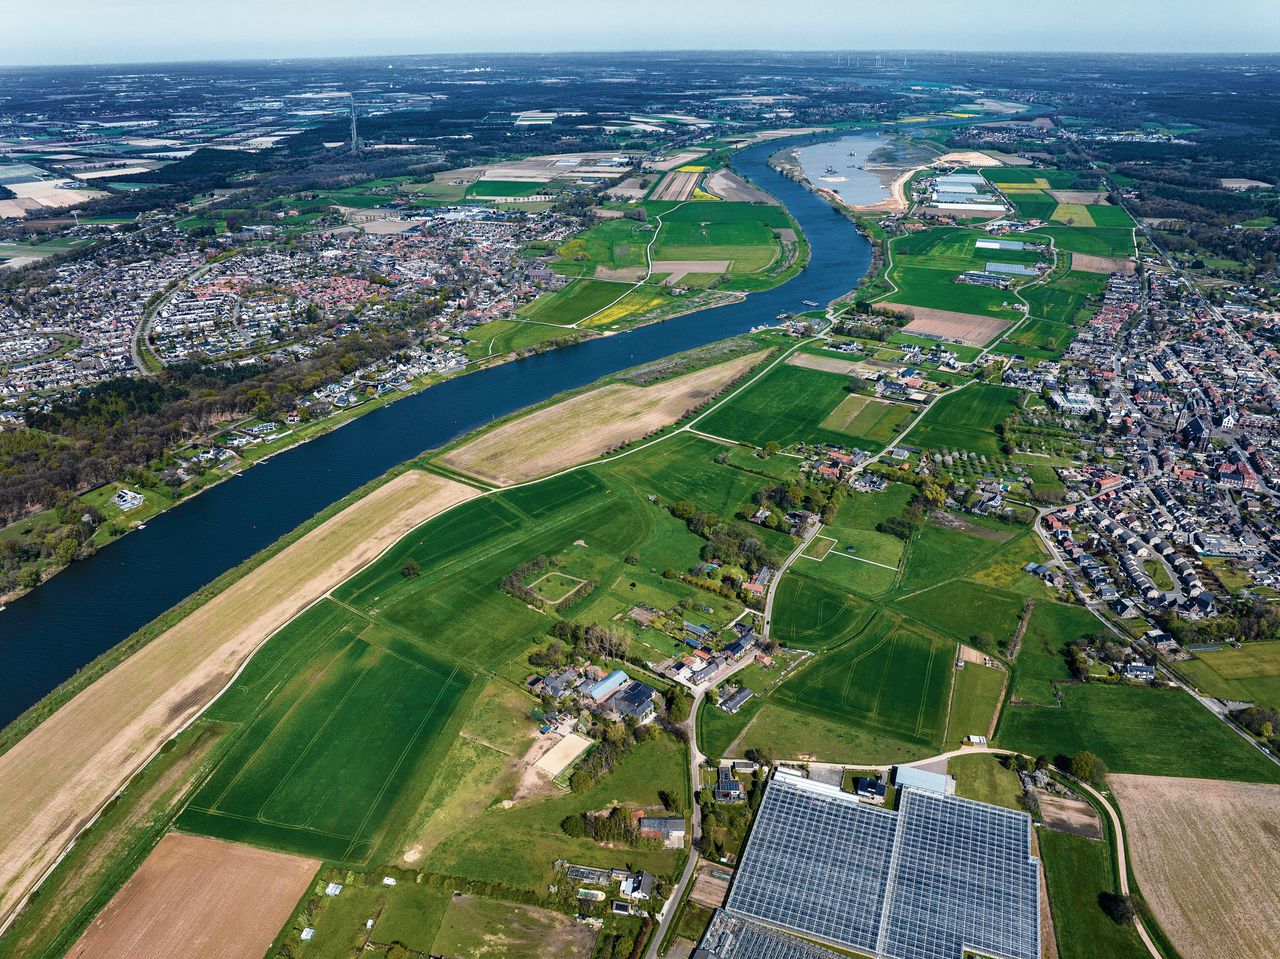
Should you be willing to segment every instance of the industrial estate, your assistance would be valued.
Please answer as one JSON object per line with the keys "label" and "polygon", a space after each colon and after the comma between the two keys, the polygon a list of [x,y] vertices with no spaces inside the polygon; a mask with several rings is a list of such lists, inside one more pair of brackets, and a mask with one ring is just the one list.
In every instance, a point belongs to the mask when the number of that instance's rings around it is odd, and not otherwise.
{"label": "industrial estate", "polygon": [[[514,57],[322,61],[0,71],[0,653],[13,668],[0,691],[0,959],[424,959],[1268,959],[1280,940],[1280,615],[1280,165],[1276,60],[822,54],[585,56]],[[56,593],[118,597],[80,612]]]}

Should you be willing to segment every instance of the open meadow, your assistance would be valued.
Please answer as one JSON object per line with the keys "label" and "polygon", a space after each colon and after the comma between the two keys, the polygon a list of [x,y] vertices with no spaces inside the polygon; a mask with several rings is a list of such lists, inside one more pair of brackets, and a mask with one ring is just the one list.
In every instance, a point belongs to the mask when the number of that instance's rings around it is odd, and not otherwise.
{"label": "open meadow", "polygon": [[911,444],[927,449],[957,449],[992,455],[999,453],[998,440],[994,432],[995,427],[1016,409],[1021,394],[1016,390],[992,384],[978,383],[944,395],[935,401],[910,435]]}
{"label": "open meadow", "polygon": [[1196,652],[1193,659],[1177,663],[1177,670],[1207,695],[1235,701],[1254,701],[1260,705],[1275,708],[1280,707],[1280,642],[1247,642],[1239,648],[1227,647],[1217,650]]}

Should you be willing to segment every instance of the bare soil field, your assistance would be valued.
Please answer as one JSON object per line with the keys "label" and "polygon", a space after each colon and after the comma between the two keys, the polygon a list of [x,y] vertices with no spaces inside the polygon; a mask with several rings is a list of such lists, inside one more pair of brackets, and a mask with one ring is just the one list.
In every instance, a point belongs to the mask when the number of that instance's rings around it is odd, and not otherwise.
{"label": "bare soil field", "polygon": [[1109,205],[1108,196],[1106,192],[1079,190],[1051,190],[1049,195],[1060,203],[1067,204],[1098,205]]}
{"label": "bare soil field", "polygon": [[1095,808],[1085,800],[1060,796],[1040,790],[1037,795],[1043,820],[1048,827],[1055,830],[1101,841],[1102,831],[1100,818]]}
{"label": "bare soil field", "polygon": [[671,275],[664,281],[664,285],[674,285],[680,282],[687,274],[696,273],[723,274],[729,270],[730,262],[726,260],[654,260],[652,264],[652,274],[659,274],[667,273]]}
{"label": "bare soil field", "polygon": [[569,733],[538,759],[535,765],[553,779],[572,763],[593,744],[593,740],[575,733]]}
{"label": "bare soil field", "polygon": [[259,959],[264,954],[306,890],[320,865],[318,861],[200,837],[171,833],[166,835],[68,953],[68,959]]}
{"label": "bare soil field", "polygon": [[786,364],[810,369],[843,374],[850,374],[858,368],[858,364],[853,361],[802,352],[797,352],[786,360]]}
{"label": "bare soil field", "polygon": [[732,875],[732,869],[715,863],[701,862],[698,867],[690,897],[696,903],[710,909],[717,909],[722,907],[726,899],[730,880],[722,878],[714,873]]}
{"label": "bare soil field", "polygon": [[1114,774],[1108,777],[1125,817],[1131,863],[1138,885],[1167,936],[1184,959],[1273,959],[1280,936],[1280,786],[1182,778]]}
{"label": "bare soil field", "polygon": [[958,151],[945,154],[935,159],[931,165],[945,165],[983,167],[995,167],[1003,165],[1001,161],[985,153],[974,151]]}
{"label": "bare soil field", "polygon": [[457,469],[504,485],[530,480],[592,459],[621,444],[638,439],[675,422],[708,401],[762,360],[763,351],[645,387],[612,384],[592,390],[505,424],[469,442],[444,456],[441,461]]}
{"label": "bare soil field", "polygon": [[660,171],[669,171],[681,166],[693,163],[707,154],[707,150],[697,149],[679,153],[671,157],[647,163],[645,167]]}
{"label": "bare soil field", "polygon": [[651,198],[656,201],[685,201],[692,195],[701,174],[697,172],[682,172],[678,170],[674,170],[666,175],[662,181],[654,191]]}
{"label": "bare soil field", "polygon": [[450,507],[478,495],[474,488],[420,471],[410,471],[385,484],[278,553],[87,687],[0,757],[0,901],[2,922],[104,803],[173,735],[212,701],[269,635],[422,522]]}
{"label": "bare soil field", "polygon": [[733,172],[725,169],[719,169],[709,175],[705,187],[707,191],[727,201],[778,204],[776,198],[752,185]]}
{"label": "bare soil field", "polygon": [[924,308],[890,302],[883,304],[905,311],[912,317],[912,321],[903,328],[904,332],[919,335],[933,336],[982,347],[1004,331],[1009,325],[1008,321],[996,318],[931,308]]}
{"label": "bare soil field", "polygon": [[1135,271],[1135,264],[1132,259],[1107,257],[1077,253],[1071,253],[1071,270],[1101,274],[1109,274],[1113,272],[1119,272],[1131,274]]}

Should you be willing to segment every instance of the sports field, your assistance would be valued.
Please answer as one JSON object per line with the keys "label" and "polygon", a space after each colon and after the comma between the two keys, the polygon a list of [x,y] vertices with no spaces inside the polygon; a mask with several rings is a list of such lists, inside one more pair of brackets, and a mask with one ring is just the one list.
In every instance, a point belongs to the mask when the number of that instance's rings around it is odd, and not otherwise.
{"label": "sports field", "polygon": [[274,663],[287,671],[254,662],[237,687],[256,686],[266,701],[180,817],[179,828],[343,862],[364,863],[371,854],[392,809],[434,753],[447,744],[446,729],[472,678],[468,672],[377,627],[328,600],[293,621],[278,642],[291,648],[287,658]]}
{"label": "sports field", "polygon": [[1017,408],[1018,392],[1010,388],[984,383],[976,384],[947,394],[936,400],[910,435],[911,444],[927,449],[960,449],[995,456],[1000,451],[994,428]]}
{"label": "sports field", "polygon": [[165,836],[66,956],[83,959],[261,959],[320,866],[318,861],[199,837],[171,833]]}
{"label": "sports field", "polygon": [[1220,650],[1195,653],[1193,660],[1177,663],[1177,669],[1205,694],[1230,700],[1251,701],[1274,708],[1280,707],[1280,641],[1244,643],[1241,648],[1224,647]]}
{"label": "sports field", "polygon": [[442,461],[456,469],[503,484],[525,481],[596,457],[611,449],[676,422],[694,408],[703,405],[761,361],[763,354],[757,353],[645,387],[610,384],[517,418],[472,440],[445,455]]}
{"label": "sports field", "polygon": [[1216,959],[1225,955],[1242,959],[1269,959],[1275,955],[1280,925],[1280,858],[1276,854],[1276,823],[1280,818],[1280,786],[1149,776],[1112,776],[1110,781],[1123,812],[1134,875],[1161,927],[1184,959]]}
{"label": "sports field", "polygon": [[1001,718],[997,745],[1034,755],[1072,755],[1081,750],[1090,750],[1100,757],[1112,772],[1225,779],[1252,782],[1280,783],[1280,768],[1267,759],[1187,694],[1177,689],[1089,684],[1060,686],[1063,706],[1009,706]]}
{"label": "sports field", "polygon": [[836,649],[827,651],[814,663],[780,686],[775,697],[784,704],[831,721],[879,730],[904,740],[925,745],[940,745],[945,728],[951,662],[956,645],[919,625],[909,623],[891,614],[881,614],[863,631]]}

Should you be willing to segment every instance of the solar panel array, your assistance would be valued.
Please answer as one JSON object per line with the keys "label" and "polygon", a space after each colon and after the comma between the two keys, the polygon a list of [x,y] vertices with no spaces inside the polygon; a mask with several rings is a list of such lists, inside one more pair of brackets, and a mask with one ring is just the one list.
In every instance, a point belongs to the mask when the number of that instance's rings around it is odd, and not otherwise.
{"label": "solar panel array", "polygon": [[1039,862],[1031,857],[1029,816],[1018,812],[912,788],[902,789],[899,813],[877,809],[835,789],[779,773],[768,788],[724,909],[732,913],[884,959],[962,959],[966,949],[1004,959],[1039,959]]}

